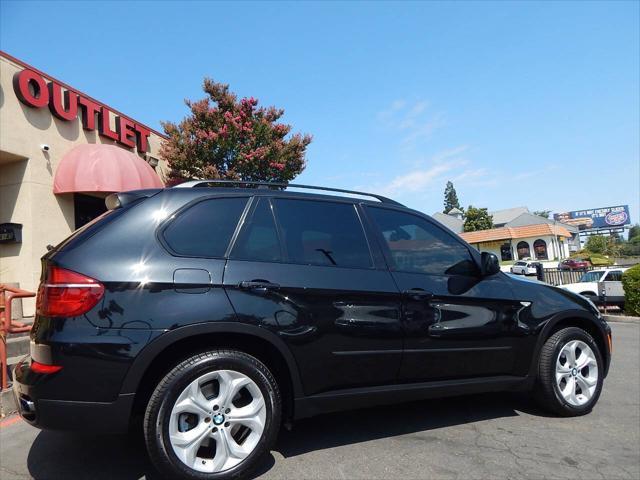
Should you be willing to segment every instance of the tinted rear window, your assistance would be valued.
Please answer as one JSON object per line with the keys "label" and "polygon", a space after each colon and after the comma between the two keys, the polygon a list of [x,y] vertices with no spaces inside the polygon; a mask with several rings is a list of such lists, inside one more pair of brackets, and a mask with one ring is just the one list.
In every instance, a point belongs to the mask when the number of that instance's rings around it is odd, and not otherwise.
{"label": "tinted rear window", "polygon": [[244,198],[218,198],[199,202],[181,213],[164,229],[163,236],[165,241],[172,250],[179,255],[199,257],[223,257],[248,199]]}
{"label": "tinted rear window", "polygon": [[275,199],[274,203],[289,261],[293,263],[358,268],[371,268],[372,262],[367,242],[354,205],[346,203],[320,202],[301,200]]}
{"label": "tinted rear window", "polygon": [[114,210],[109,210],[100,215],[76,230],[69,236],[53,248],[50,252],[73,248],[87,239],[103,228],[109,223],[115,220],[127,211],[135,206],[135,204]]}

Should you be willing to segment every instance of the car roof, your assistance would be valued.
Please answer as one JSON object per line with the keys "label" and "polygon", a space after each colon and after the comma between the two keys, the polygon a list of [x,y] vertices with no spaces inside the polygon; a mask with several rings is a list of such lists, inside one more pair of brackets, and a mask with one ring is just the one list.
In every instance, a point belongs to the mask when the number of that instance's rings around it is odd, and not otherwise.
{"label": "car roof", "polygon": [[412,210],[398,202],[381,196],[376,196],[377,198],[371,198],[372,194],[361,192],[334,194],[299,191],[294,190],[296,185],[286,189],[264,188],[234,187],[229,186],[196,186],[189,188],[167,188],[163,189],[163,194],[183,196],[189,198],[197,198],[203,196],[240,196],[244,195],[255,196],[284,197],[327,201],[338,201],[381,206],[381,205],[409,210]]}

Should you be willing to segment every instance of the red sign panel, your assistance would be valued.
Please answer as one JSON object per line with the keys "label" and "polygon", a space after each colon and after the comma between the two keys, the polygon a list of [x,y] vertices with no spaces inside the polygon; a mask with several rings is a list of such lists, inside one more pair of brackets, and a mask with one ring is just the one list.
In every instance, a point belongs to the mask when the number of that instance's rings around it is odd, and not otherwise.
{"label": "red sign panel", "polygon": [[126,117],[115,115],[115,132],[111,127],[111,118],[114,114],[105,106],[97,103],[72,90],[63,90],[61,85],[55,82],[47,82],[41,75],[29,69],[14,74],[13,84],[16,95],[25,105],[35,108],[41,108],[48,106],[52,114],[63,121],[74,121],[81,112],[83,129],[88,130],[96,130],[96,114],[98,118],[98,131],[101,136],[111,139],[127,147],[132,148],[136,146],[139,152],[146,152],[148,148],[148,141],[150,130]]}

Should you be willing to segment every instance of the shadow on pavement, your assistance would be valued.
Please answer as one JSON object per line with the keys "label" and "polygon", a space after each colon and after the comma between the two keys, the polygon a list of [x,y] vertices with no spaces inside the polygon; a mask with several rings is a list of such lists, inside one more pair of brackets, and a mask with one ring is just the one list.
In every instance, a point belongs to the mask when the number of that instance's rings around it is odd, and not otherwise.
{"label": "shadow on pavement", "polygon": [[429,400],[354,411],[348,411],[315,417],[295,422],[293,431],[289,432],[282,430],[275,449],[285,457],[291,457],[312,451],[336,447],[378,439],[428,431],[462,424],[466,424],[491,419],[518,416],[518,411],[539,416],[547,416],[545,412],[540,411],[525,394],[498,393]]}
{"label": "shadow on pavement", "polygon": [[[275,450],[287,458],[318,450],[400,435],[421,432],[490,419],[517,416],[519,411],[541,415],[526,396],[501,393],[432,400],[324,415],[296,422],[292,431],[281,430]],[[28,455],[28,470],[35,479],[136,479],[145,478],[151,480],[160,478],[149,462],[142,439],[134,436],[99,436],[43,431],[35,438]],[[256,473],[256,477],[270,470],[276,461],[270,454]]]}

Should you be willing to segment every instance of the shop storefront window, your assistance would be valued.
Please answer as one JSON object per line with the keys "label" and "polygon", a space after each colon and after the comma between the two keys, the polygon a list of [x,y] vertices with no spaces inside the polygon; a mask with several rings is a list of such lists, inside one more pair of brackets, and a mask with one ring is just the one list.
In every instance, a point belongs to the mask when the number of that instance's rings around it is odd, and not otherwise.
{"label": "shop storefront window", "polygon": [[91,196],[82,194],[75,193],[74,196],[75,228],[77,229],[83,226],[102,214],[107,211],[104,198]]}
{"label": "shop storefront window", "polygon": [[510,243],[505,243],[500,247],[501,259],[503,261],[509,261],[513,260],[512,252]]}
{"label": "shop storefront window", "polygon": [[524,241],[522,241],[517,244],[517,248],[518,258],[520,260],[531,256],[530,252],[530,248],[528,243]]}
{"label": "shop storefront window", "polygon": [[534,249],[536,256],[536,258],[540,260],[544,260],[548,259],[547,248],[546,242],[545,241],[541,239],[537,239],[534,243]]}

